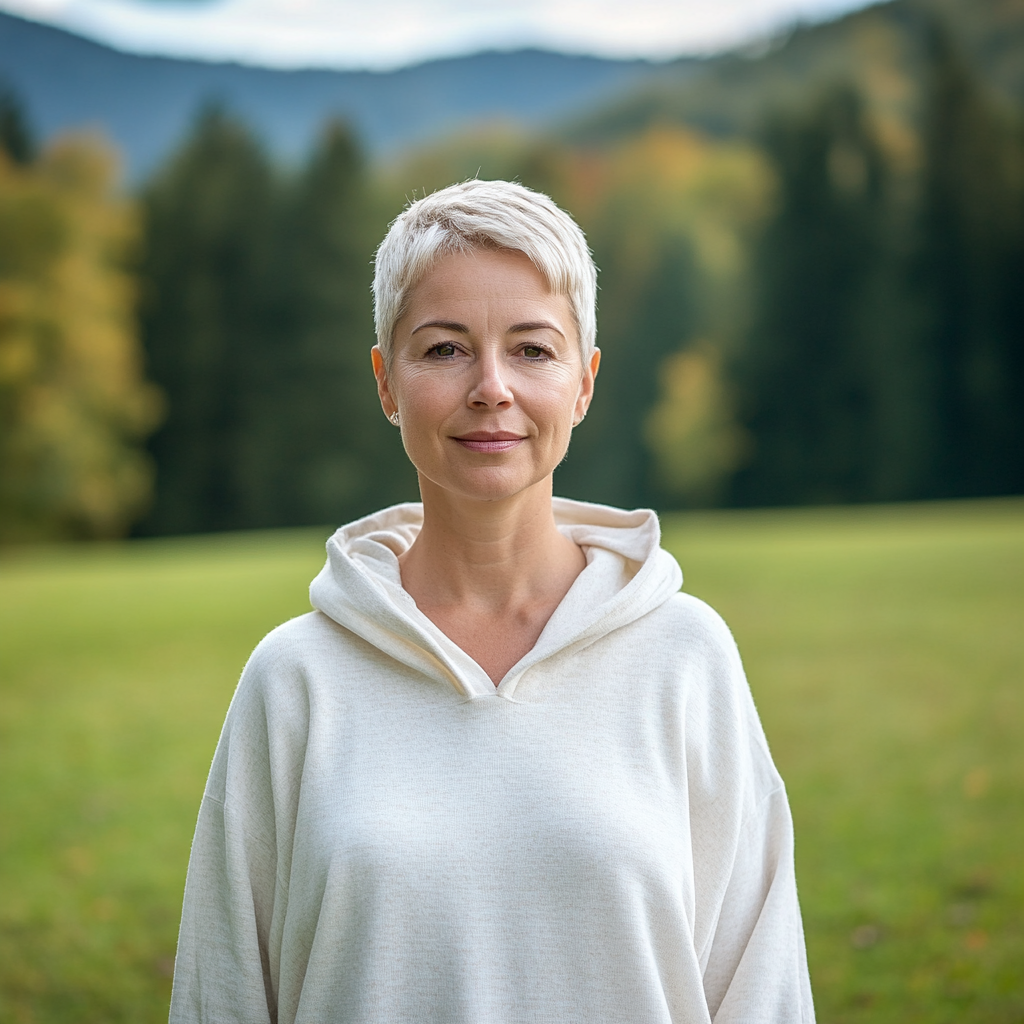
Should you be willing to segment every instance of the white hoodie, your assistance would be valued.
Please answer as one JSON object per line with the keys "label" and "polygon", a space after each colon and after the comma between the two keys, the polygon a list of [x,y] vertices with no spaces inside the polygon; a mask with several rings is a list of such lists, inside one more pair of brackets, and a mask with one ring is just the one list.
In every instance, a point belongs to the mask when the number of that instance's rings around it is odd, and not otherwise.
{"label": "white hoodie", "polygon": [[202,803],[188,871],[170,1020],[262,1024],[667,1024],[812,1022],[813,1014],[793,868],[791,820],[783,786],[771,759],[730,632],[712,609],[679,591],[683,577],[674,559],[660,548],[656,516],[555,499],[558,527],[585,549],[587,565],[551,618],[534,648],[495,687],[484,671],[422,614],[402,587],[397,557],[414,540],[423,518],[420,505],[399,505],[340,529],[328,542],[328,563],[310,587],[313,611],[270,632],[252,654],[229,709]]}

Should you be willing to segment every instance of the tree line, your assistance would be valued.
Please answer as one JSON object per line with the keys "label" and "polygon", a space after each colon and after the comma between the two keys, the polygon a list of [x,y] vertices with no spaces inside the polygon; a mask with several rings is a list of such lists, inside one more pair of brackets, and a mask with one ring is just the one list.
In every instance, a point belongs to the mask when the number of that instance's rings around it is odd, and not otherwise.
{"label": "tree line", "polygon": [[742,504],[911,499],[1021,493],[1024,488],[1024,149],[1020,117],[989,100],[944,31],[933,25],[929,30],[913,171],[898,169],[879,142],[856,94],[841,88],[819,98],[799,116],[773,120],[764,130],[764,146],[778,171],[779,199],[776,212],[758,240],[755,252],[756,313],[746,348],[735,368],[745,398],[744,423],[757,443],[755,454],[733,479],[733,499]]}
{"label": "tree line", "polygon": [[[853,84],[839,81],[765,117],[753,138],[716,140],[666,122],[601,148],[500,130],[447,139],[385,167],[371,167],[347,127],[331,122],[303,167],[282,171],[231,113],[211,106],[198,117],[191,136],[130,202],[115,195],[98,143],[80,139],[71,146],[92,153],[91,176],[61,171],[69,142],[37,154],[11,100],[0,111],[0,534],[64,534],[169,533],[338,522],[383,504],[417,496],[398,436],[379,411],[367,354],[373,338],[370,292],[373,249],[408,197],[472,175],[512,177],[550,193],[580,220],[601,270],[599,342],[604,352],[597,399],[556,478],[562,494],[630,506],[678,507],[879,501],[1021,493],[1024,485],[1024,147],[1020,114],[989,96],[941,27],[931,26],[916,83],[918,112],[897,146]],[[50,321],[26,328],[30,289],[56,288]],[[73,393],[77,419],[42,415],[38,390]],[[31,335],[36,385],[12,371]],[[56,266],[78,267],[89,287],[59,286]],[[88,247],[70,227],[72,206],[97,235]],[[59,230],[31,219],[48,202],[65,217]],[[67,340],[90,317],[106,326],[81,343]]]}
{"label": "tree line", "polygon": [[149,444],[158,469],[153,510],[140,526],[147,532],[171,533],[332,522],[363,508],[416,494],[396,437],[379,412],[368,355],[374,338],[370,297],[373,252],[380,224],[365,163],[352,134],[341,124],[328,124],[306,167],[292,176],[277,174],[256,140],[222,110],[212,108],[203,113],[185,146],[142,191],[148,238],[139,269],[141,284],[140,330],[150,372],[168,397],[168,416]]}

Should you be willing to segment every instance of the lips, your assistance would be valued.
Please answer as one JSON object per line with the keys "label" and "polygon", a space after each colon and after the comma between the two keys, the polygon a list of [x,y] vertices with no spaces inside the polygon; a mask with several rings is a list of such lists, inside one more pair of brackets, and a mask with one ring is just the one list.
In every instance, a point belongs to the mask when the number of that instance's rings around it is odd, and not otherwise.
{"label": "lips", "polygon": [[503,431],[491,432],[477,431],[453,438],[455,441],[468,450],[485,453],[501,452],[515,448],[526,439],[522,436]]}

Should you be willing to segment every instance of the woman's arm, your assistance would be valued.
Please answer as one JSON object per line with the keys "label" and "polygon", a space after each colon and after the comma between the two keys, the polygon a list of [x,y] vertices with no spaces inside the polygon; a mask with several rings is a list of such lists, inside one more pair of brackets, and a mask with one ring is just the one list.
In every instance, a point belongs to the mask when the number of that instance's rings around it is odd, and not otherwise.
{"label": "woman's arm", "polygon": [[794,872],[792,825],[785,790],[781,787],[764,797],[743,823],[704,974],[705,993],[714,1024],[748,1024],[813,1024],[814,1014]]}
{"label": "woman's arm", "polygon": [[308,727],[309,709],[303,675],[291,653],[302,633],[288,623],[265,638],[249,659],[229,708],[211,768],[199,814],[186,881],[170,1013],[170,1024],[277,1024],[281,929],[287,902],[287,883],[292,837]]}
{"label": "woman's arm", "polygon": [[678,599],[696,625],[688,632],[687,773],[697,900],[695,938],[709,1013],[715,1024],[812,1024],[814,1015],[795,878],[793,826],[784,786],[772,760],[734,639],[719,615],[697,600],[681,595]]}
{"label": "woman's arm", "polygon": [[208,792],[203,798],[189,864],[178,944],[169,1024],[228,1024],[277,1024],[277,1012],[270,967],[269,936],[274,897],[276,858],[273,849],[260,839],[249,835],[232,817],[222,801]]}

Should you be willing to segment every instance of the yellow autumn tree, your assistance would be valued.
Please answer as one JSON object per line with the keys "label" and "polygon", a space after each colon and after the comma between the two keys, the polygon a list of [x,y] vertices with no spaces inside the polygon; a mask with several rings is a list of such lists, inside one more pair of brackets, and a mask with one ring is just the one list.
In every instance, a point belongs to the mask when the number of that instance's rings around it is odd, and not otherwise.
{"label": "yellow autumn tree", "polygon": [[645,419],[645,436],[653,456],[659,484],[664,491],[689,506],[713,505],[720,499],[722,488],[732,473],[743,465],[751,449],[752,440],[736,421],[734,400],[729,386],[723,375],[719,351],[707,343],[697,343],[666,358],[660,369],[660,399]]}
{"label": "yellow autumn tree", "polygon": [[134,207],[115,193],[116,158],[109,148],[92,136],[68,136],[56,142],[31,165],[16,165],[0,151],[0,541],[121,536],[145,509],[150,498],[153,471],[141,443],[160,419],[160,393],[144,379],[134,323],[134,288],[125,264],[139,233]]}

